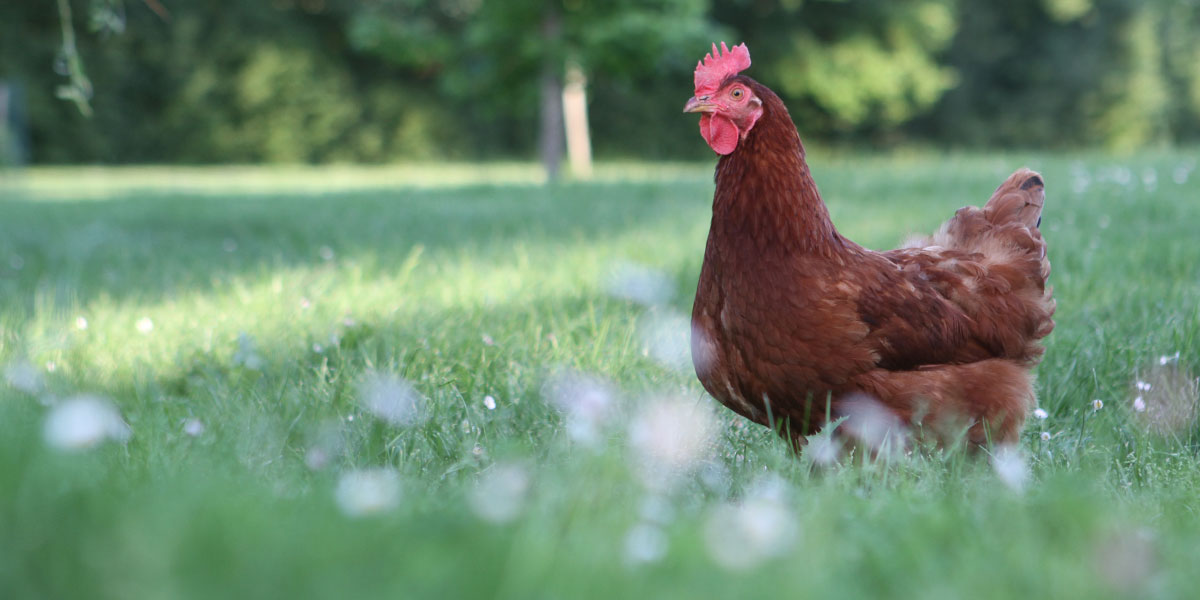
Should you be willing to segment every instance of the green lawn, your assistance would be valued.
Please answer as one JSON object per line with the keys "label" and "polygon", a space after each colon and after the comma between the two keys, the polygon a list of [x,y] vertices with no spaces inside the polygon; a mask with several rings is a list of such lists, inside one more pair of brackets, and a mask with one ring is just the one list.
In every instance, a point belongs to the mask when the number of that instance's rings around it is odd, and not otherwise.
{"label": "green lawn", "polygon": [[0,598],[304,598],[611,597],[1194,598],[1200,589],[1200,436],[1195,417],[1200,356],[1200,176],[1195,151],[1129,157],[1097,155],[814,156],[813,169],[839,229],[868,247],[892,247],[909,234],[933,229],[961,205],[981,203],[1007,174],[1023,164],[1043,171],[1049,186],[1043,229],[1050,244],[1058,323],[1037,377],[1045,420],[1030,419],[1020,452],[995,460],[923,451],[896,460],[816,467],[766,430],[740,421],[705,395],[686,362],[686,325],[710,216],[712,165],[607,165],[596,182],[543,186],[530,165],[337,169],[45,169],[0,176]]}

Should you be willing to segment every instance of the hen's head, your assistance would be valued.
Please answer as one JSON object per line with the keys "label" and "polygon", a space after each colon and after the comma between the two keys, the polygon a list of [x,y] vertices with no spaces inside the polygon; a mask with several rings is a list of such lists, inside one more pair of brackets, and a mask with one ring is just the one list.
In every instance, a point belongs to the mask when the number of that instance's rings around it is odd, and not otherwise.
{"label": "hen's head", "polygon": [[749,53],[744,43],[730,49],[722,42],[719,51],[715,43],[711,53],[698,63],[695,73],[695,94],[684,107],[684,112],[701,112],[700,128],[702,135],[707,142],[718,154],[727,155],[734,151],[739,141],[743,140],[763,113],[763,101],[755,93],[746,78],[737,76],[739,72],[749,67],[751,63]]}

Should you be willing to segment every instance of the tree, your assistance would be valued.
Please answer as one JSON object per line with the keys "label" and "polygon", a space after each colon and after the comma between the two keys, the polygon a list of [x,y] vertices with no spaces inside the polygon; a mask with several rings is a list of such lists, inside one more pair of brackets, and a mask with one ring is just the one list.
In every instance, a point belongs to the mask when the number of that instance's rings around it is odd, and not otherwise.
{"label": "tree", "polygon": [[589,80],[628,81],[668,73],[678,75],[683,81],[717,30],[706,21],[706,0],[617,0],[606,2],[579,0],[513,0],[506,2],[462,2],[428,3],[415,0],[377,0],[357,12],[350,22],[351,39],[356,46],[434,78],[442,92],[461,101],[483,100],[478,110],[495,111],[525,123],[537,112],[540,154],[549,178],[557,177],[563,138],[563,82],[570,64],[575,76]]}

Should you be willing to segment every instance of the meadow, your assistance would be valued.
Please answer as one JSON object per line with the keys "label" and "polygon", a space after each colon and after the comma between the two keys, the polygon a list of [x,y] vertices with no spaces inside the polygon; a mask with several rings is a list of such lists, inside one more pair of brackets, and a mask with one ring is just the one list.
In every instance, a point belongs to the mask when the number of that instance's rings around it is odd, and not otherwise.
{"label": "meadow", "polygon": [[1086,154],[812,156],[814,174],[840,231],[870,248],[892,247],[912,233],[931,230],[965,204],[981,204],[1004,177],[1023,164],[1042,171],[1049,187],[1042,227],[1049,242],[1058,312],[1036,383],[1044,418],[1030,418],[1019,449],[976,456],[926,449],[883,460],[796,455],[769,430],[740,421],[704,393],[687,362],[687,323],[710,216],[712,165],[604,164],[593,181],[544,185],[533,166],[517,164],[353,168],[37,169],[0,175],[0,557],[0,597],[18,598],[536,598],[613,597],[1194,598],[1200,591],[1200,433],[1196,419],[1200,347],[1200,174],[1195,151],[1162,151],[1133,157]]}

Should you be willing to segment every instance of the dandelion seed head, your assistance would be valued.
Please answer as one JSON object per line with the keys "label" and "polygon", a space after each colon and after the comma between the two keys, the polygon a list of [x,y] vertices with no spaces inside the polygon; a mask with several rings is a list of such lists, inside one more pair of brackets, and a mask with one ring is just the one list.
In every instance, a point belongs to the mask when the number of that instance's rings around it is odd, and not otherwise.
{"label": "dandelion seed head", "polygon": [[731,485],[731,477],[728,468],[720,461],[706,461],[700,469],[698,475],[700,482],[705,488],[714,493],[722,496],[727,494]]}
{"label": "dandelion seed head", "polygon": [[1033,414],[1036,418],[1040,420],[1044,420],[1048,418],[1048,413],[1043,409],[1039,407],[1034,410]]}
{"label": "dandelion seed head", "polygon": [[154,322],[148,317],[143,317],[136,322],[135,326],[138,331],[143,334],[148,334],[152,332],[154,328]]}
{"label": "dandelion seed head", "polygon": [[1019,494],[1023,492],[1029,480],[1030,473],[1026,458],[1020,449],[1013,446],[1001,446],[992,454],[991,463],[997,476],[1004,485],[1014,492]]}
{"label": "dandelion seed head", "polygon": [[389,511],[398,505],[401,493],[401,484],[399,475],[395,470],[384,467],[377,467],[350,471],[342,474],[338,481],[335,491],[335,501],[344,514],[351,517],[364,517]]}
{"label": "dandelion seed head", "polygon": [[475,485],[469,493],[468,502],[473,513],[479,518],[492,523],[503,523],[511,521],[523,511],[530,488],[531,478],[526,468],[516,463],[498,464],[481,474]]}
{"label": "dandelion seed head", "polygon": [[750,489],[742,503],[722,503],[711,510],[705,521],[703,532],[707,551],[715,563],[726,569],[738,571],[753,567],[768,559],[783,555],[795,544],[799,534],[798,523],[786,503],[787,487],[779,478],[771,478],[759,482]]}
{"label": "dandelion seed head", "polygon": [[1146,404],[1144,400],[1143,396],[1139,396],[1134,399],[1132,406],[1134,411],[1138,413],[1142,413],[1146,411]]}
{"label": "dandelion seed head", "polygon": [[318,254],[322,260],[327,262],[331,261],[335,258],[335,254],[333,249],[326,245],[321,245],[318,250]]}
{"label": "dandelion seed head", "polygon": [[660,526],[649,523],[638,523],[627,532],[624,542],[624,553],[627,563],[634,565],[657,562],[664,558],[668,549],[668,538]]}
{"label": "dandelion seed head", "polygon": [[569,370],[556,374],[550,378],[543,389],[543,395],[565,416],[565,428],[570,438],[576,442],[594,447],[600,440],[601,431],[611,418],[615,410],[615,388],[608,382],[595,376]]}
{"label": "dandelion seed head", "polygon": [[25,360],[17,360],[8,364],[4,370],[4,377],[7,384],[12,388],[30,395],[38,395],[44,388],[44,380],[42,375],[32,364]]}
{"label": "dandelion seed head", "polygon": [[425,417],[425,401],[410,383],[397,375],[389,373],[371,372],[361,382],[358,389],[360,405],[375,417],[395,426],[406,426],[416,424],[423,421]]}
{"label": "dandelion seed head", "polygon": [[305,466],[311,470],[317,471],[322,469],[328,465],[330,458],[328,452],[323,448],[315,446],[307,449],[305,456]]}
{"label": "dandelion seed head", "polygon": [[1175,357],[1168,357],[1167,364],[1152,365],[1145,375],[1146,379],[1133,403],[1133,409],[1140,423],[1155,433],[1162,435],[1173,435],[1193,429],[1200,413],[1200,380],[1195,379],[1184,366]]}
{"label": "dandelion seed head", "polygon": [[901,453],[906,446],[908,441],[908,431],[899,418],[879,402],[867,395],[860,394],[844,400],[846,420],[842,427],[845,432],[879,455]]}
{"label": "dandelion seed head", "polygon": [[830,435],[816,435],[810,437],[804,451],[811,459],[814,464],[822,466],[830,466],[837,463],[841,452],[841,442],[835,439]]}
{"label": "dandelion seed head", "polygon": [[1155,190],[1157,186],[1158,176],[1157,171],[1151,167],[1146,167],[1141,174],[1141,179],[1144,187],[1147,191],[1151,191]]}
{"label": "dandelion seed head", "polygon": [[711,446],[711,440],[716,428],[714,420],[710,412],[696,402],[672,397],[663,399],[651,400],[639,410],[629,426],[629,441],[642,482],[650,489],[661,489],[672,486],[679,477],[696,467]]}
{"label": "dandelion seed head", "polygon": [[199,419],[193,418],[188,418],[183,425],[183,430],[185,434],[191,437],[197,437],[203,434],[205,430],[205,425]]}
{"label": "dandelion seed head", "polygon": [[130,428],[124,421],[115,405],[106,398],[89,395],[81,395],[67,399],[53,407],[46,419],[43,430],[45,442],[56,449],[67,451],[76,451],[90,449],[107,440],[126,442],[131,434]]}

